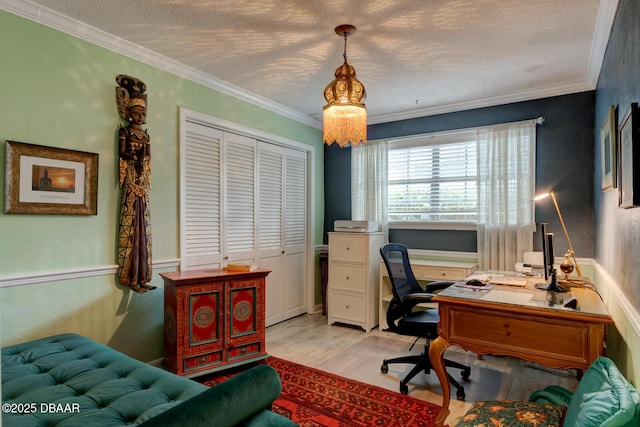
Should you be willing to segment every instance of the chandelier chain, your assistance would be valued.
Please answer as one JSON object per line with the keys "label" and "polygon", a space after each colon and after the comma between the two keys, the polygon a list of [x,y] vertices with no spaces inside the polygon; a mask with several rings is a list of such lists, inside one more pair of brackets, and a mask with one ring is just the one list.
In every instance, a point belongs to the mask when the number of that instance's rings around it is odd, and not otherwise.
{"label": "chandelier chain", "polygon": [[342,34],[344,34],[344,48],[343,57],[345,62],[347,62],[347,44],[348,32],[346,31]]}

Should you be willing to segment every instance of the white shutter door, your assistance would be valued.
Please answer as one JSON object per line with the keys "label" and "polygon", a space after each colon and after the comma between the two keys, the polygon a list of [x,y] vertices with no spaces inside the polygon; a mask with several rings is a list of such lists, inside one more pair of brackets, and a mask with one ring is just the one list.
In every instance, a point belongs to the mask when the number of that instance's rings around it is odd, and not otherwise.
{"label": "white shutter door", "polygon": [[224,248],[225,256],[228,261],[241,261],[254,262],[255,220],[255,166],[256,140],[254,139],[225,132],[224,149],[224,168],[225,202],[223,207],[224,211]]}
{"label": "white shutter door", "polygon": [[283,178],[284,148],[264,142],[258,142],[258,181],[257,256],[257,264],[272,271],[266,278],[266,325],[269,326],[284,320],[285,286],[285,272],[283,252],[283,193],[284,189]]}
{"label": "white shutter door", "polygon": [[307,189],[307,174],[306,153],[290,149],[286,150],[285,171],[285,195],[284,199],[285,207],[285,242],[286,250],[304,251],[306,247]]}
{"label": "white shutter door", "polygon": [[213,268],[220,267],[222,263],[220,202],[221,198],[221,176],[220,167],[223,132],[209,127],[189,122],[185,122],[185,133],[180,151],[181,159],[181,181],[180,185],[181,197],[181,269],[185,270],[199,268]]}
{"label": "white shutter door", "polygon": [[285,318],[289,318],[306,312],[305,302],[306,252],[306,242],[307,208],[308,204],[307,195],[307,160],[306,153],[292,149],[286,149],[284,170],[285,182],[284,202],[285,210],[284,216],[285,262],[285,287]]}
{"label": "white shutter door", "polygon": [[258,165],[258,238],[257,245],[259,250],[277,250],[279,254],[283,247],[283,199],[283,148],[268,143],[260,142],[259,146]]}

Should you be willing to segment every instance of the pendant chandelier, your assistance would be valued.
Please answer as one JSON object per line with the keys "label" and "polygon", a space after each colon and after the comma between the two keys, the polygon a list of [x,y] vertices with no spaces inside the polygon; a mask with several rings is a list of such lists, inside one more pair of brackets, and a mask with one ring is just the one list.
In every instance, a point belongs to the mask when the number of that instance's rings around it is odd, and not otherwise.
{"label": "pendant chandelier", "polygon": [[341,25],[335,28],[336,34],[344,37],[344,63],[335,70],[335,79],[327,85],[324,91],[324,96],[327,102],[323,109],[323,140],[328,146],[336,142],[341,148],[349,144],[353,146],[366,142],[367,120],[366,106],[362,102],[366,97],[364,85],[357,79],[355,69],[347,61],[347,36],[354,34],[357,29],[352,25]]}

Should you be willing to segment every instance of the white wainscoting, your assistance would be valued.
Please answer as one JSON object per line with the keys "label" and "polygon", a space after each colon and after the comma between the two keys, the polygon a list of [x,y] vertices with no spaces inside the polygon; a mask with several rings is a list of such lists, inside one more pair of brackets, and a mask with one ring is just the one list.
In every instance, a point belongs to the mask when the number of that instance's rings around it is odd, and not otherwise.
{"label": "white wainscoting", "polygon": [[[91,267],[43,272],[32,274],[18,275],[12,276],[0,277],[0,288],[14,286],[18,286],[72,279],[116,274],[118,269],[118,265],[103,266]],[[180,259],[173,259],[171,260],[164,260],[153,262],[152,268],[157,269],[162,269],[176,267],[180,265]]]}

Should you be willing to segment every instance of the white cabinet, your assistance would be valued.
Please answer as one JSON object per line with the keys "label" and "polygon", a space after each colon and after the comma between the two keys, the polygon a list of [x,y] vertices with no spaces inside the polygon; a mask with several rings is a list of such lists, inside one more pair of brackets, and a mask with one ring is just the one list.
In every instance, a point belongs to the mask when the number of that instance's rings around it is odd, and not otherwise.
{"label": "white cabinet", "polygon": [[333,232],[329,235],[329,266],[327,295],[328,299],[328,322],[331,326],[335,322],[359,326],[368,332],[378,324],[378,310],[379,290],[378,283],[380,259],[379,249],[384,243],[384,233],[363,233]]}
{"label": "white cabinet", "polygon": [[[461,280],[472,274],[477,269],[477,264],[472,263],[424,260],[414,259],[410,261],[411,269],[417,280],[429,282],[432,281],[456,281]],[[383,260],[380,260],[379,291],[379,311],[380,315],[379,330],[382,331],[388,328],[386,320],[386,314],[389,303],[392,299],[392,288],[387,270]],[[437,303],[428,303],[424,306],[435,307]]]}

